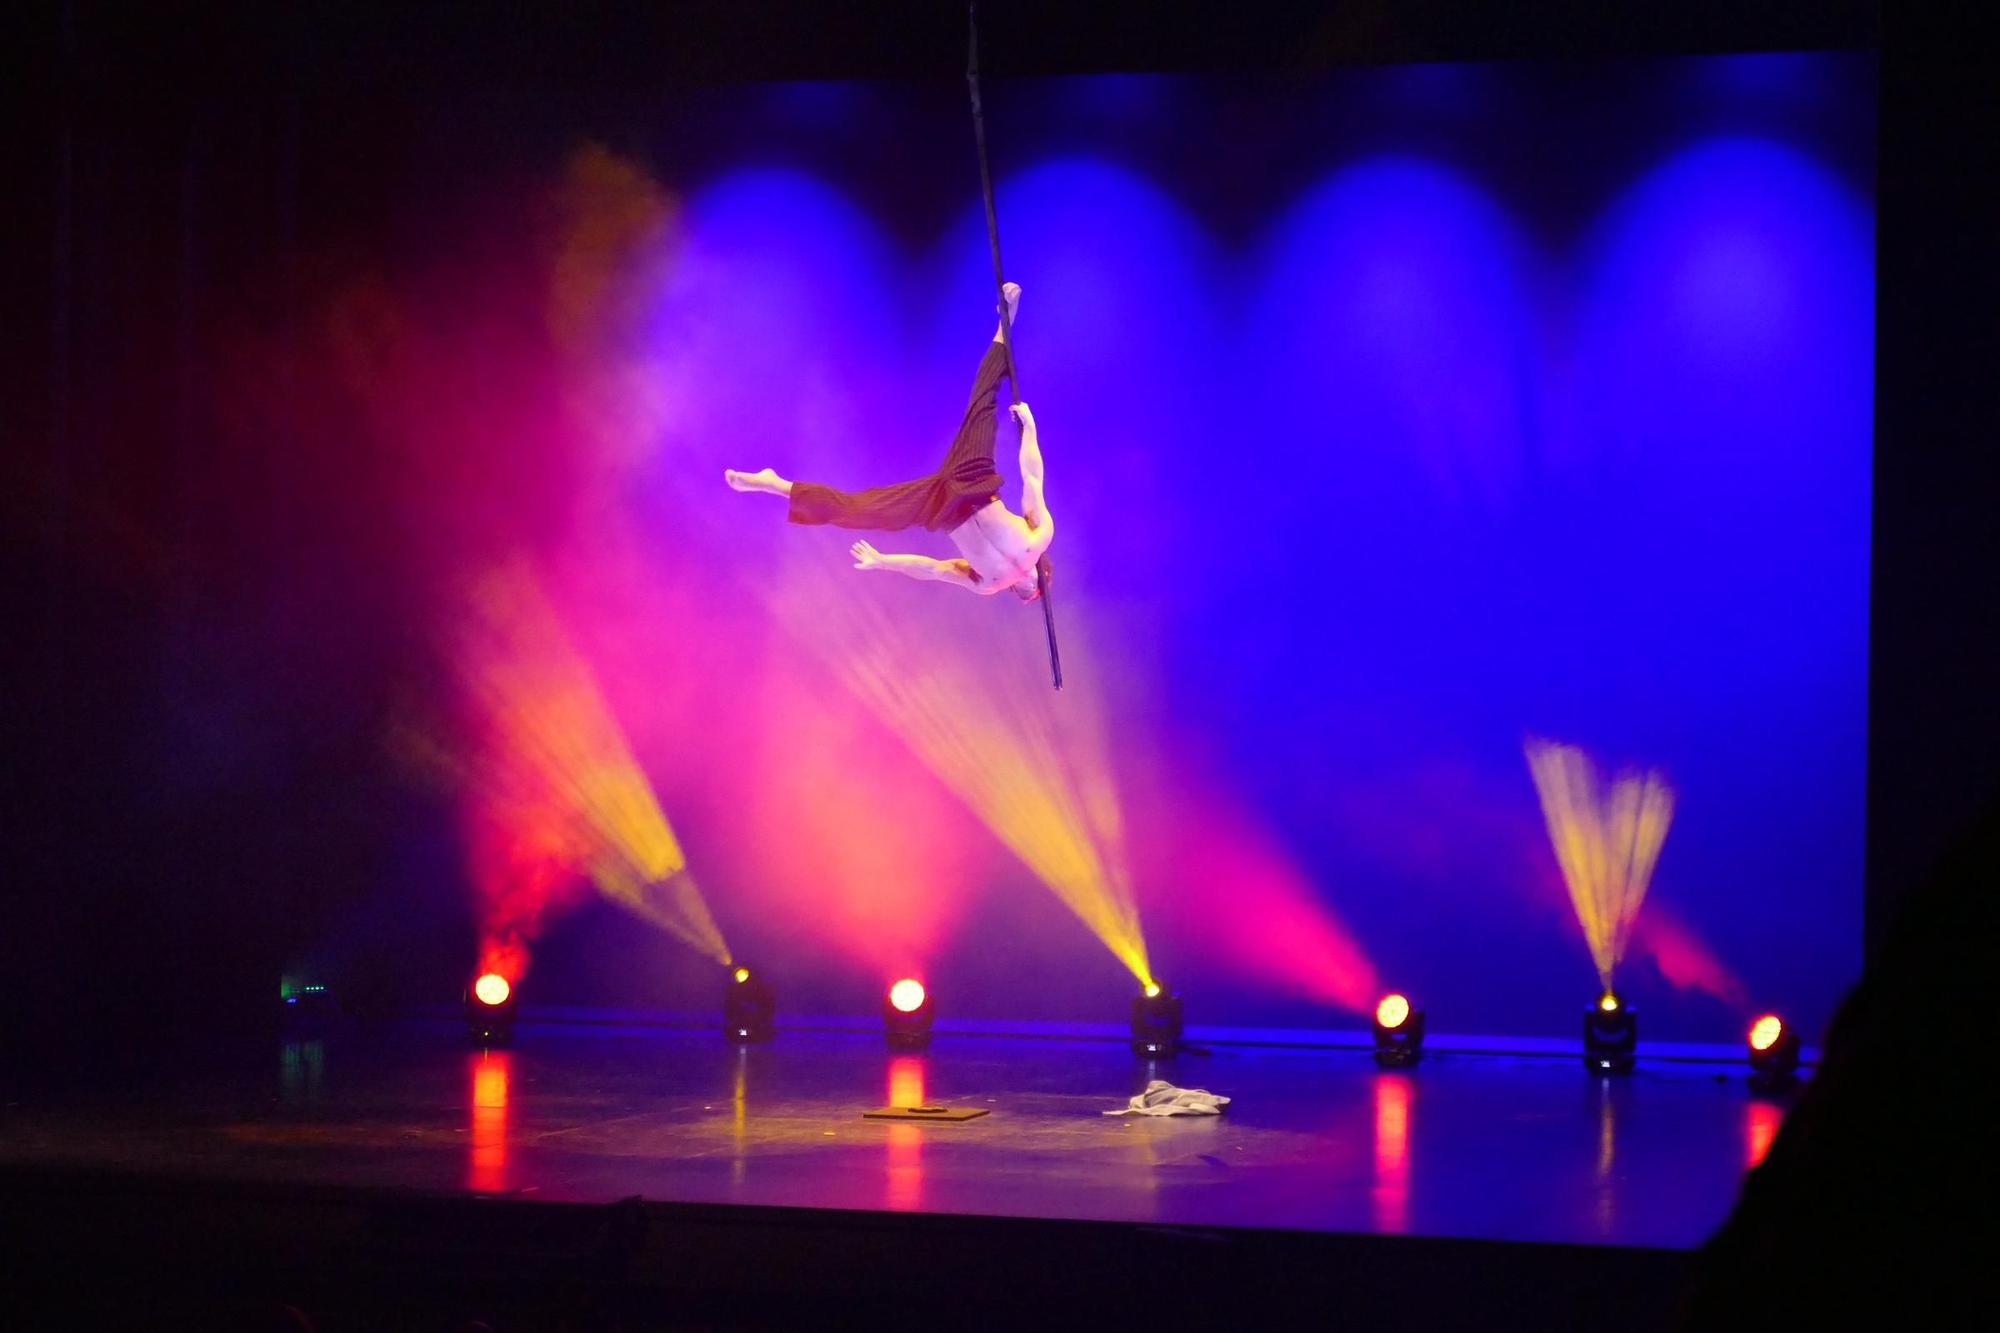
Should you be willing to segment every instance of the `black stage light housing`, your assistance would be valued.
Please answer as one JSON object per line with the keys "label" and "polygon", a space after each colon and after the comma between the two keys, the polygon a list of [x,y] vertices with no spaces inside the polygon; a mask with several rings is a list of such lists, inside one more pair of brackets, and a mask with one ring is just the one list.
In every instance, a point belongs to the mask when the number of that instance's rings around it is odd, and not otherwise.
{"label": "black stage light housing", "polygon": [[1636,1054],[1636,1016],[1633,1010],[1611,991],[1606,991],[1592,1007],[1586,1011],[1583,1020],[1583,1059],[1587,1068],[1597,1073],[1628,1074],[1634,1066]]}
{"label": "black stage light housing", "polygon": [[1796,1083],[1801,1045],[1799,1034],[1774,1013],[1757,1018],[1747,1034],[1748,1058],[1751,1069],[1749,1080],[1753,1090],[1769,1092],[1780,1091]]}
{"label": "black stage light housing", "polygon": [[1182,1047],[1183,1010],[1181,997],[1155,982],[1147,982],[1140,994],[1134,997],[1131,1009],[1131,1047],[1136,1055],[1150,1059],[1173,1057]]}
{"label": "black stage light housing", "polygon": [[1425,1012],[1412,1007],[1405,996],[1393,992],[1378,1003],[1372,1026],[1375,1045],[1374,1060],[1381,1068],[1398,1068],[1412,1066],[1420,1060],[1425,1028]]}
{"label": "black stage light housing", "polygon": [[338,1012],[332,994],[326,984],[297,982],[285,977],[281,982],[281,1026],[284,1037],[295,1039],[308,1039],[324,1035]]}
{"label": "black stage light housing", "polygon": [[511,1044],[518,990],[506,978],[491,972],[478,976],[468,985],[464,997],[464,1008],[469,1038],[476,1044],[489,1047],[506,1046]]}
{"label": "black stage light housing", "polygon": [[726,977],[723,1004],[725,1036],[731,1041],[739,1044],[770,1040],[774,1032],[775,998],[772,986],[761,974],[746,966],[738,964],[731,967]]}
{"label": "black stage light housing", "polygon": [[904,978],[894,983],[885,994],[883,1004],[885,1038],[890,1049],[909,1051],[925,1049],[930,1042],[934,1011],[933,999],[924,985],[913,978]]}

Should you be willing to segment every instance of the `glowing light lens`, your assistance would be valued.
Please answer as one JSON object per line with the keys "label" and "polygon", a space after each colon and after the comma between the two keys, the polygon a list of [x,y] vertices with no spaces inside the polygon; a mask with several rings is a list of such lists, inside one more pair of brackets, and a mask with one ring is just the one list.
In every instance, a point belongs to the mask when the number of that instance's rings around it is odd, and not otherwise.
{"label": "glowing light lens", "polygon": [[900,1012],[913,1013],[922,1006],[926,997],[925,987],[918,981],[906,978],[898,981],[890,988],[889,999],[892,1006]]}
{"label": "glowing light lens", "polygon": [[1391,994],[1381,999],[1376,1011],[1376,1022],[1384,1028],[1395,1028],[1401,1026],[1407,1019],[1410,1013],[1410,1006],[1407,998],[1400,994]]}
{"label": "glowing light lens", "polygon": [[734,978],[737,983],[745,983],[749,979],[750,973],[747,968],[739,967],[734,970]]}
{"label": "glowing light lens", "polygon": [[1620,1006],[1620,1002],[1614,993],[1607,991],[1600,999],[1598,1007],[1604,1012],[1609,1013],[1617,1011]]}
{"label": "glowing light lens", "polygon": [[505,1003],[511,992],[510,983],[503,977],[496,973],[487,973],[477,979],[473,988],[475,996],[480,1002],[490,1006],[497,1006]]}
{"label": "glowing light lens", "polygon": [[1749,1030],[1749,1046],[1756,1051],[1769,1050],[1782,1036],[1784,1029],[1783,1021],[1775,1015],[1768,1015],[1758,1018]]}
{"label": "glowing light lens", "polygon": [[1161,992],[1161,988],[1157,983],[1149,982],[1144,986],[1144,992],[1147,998],[1155,998],[1159,996]]}

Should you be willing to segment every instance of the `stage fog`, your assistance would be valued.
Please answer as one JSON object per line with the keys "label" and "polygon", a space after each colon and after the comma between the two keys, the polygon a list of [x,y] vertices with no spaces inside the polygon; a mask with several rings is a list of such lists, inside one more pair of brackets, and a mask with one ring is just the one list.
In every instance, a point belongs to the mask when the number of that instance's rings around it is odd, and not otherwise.
{"label": "stage fog", "polygon": [[[995,325],[992,260],[960,87],[846,84],[712,88],[558,124],[462,119],[326,193],[289,249],[204,311],[178,427],[190,462],[142,515],[205,581],[166,617],[173,717],[160,801],[197,828],[197,873],[232,875],[287,972],[449,1001],[482,963],[511,971],[525,1003],[710,1011],[730,959],[773,977],[782,1015],[871,1016],[892,976],[923,976],[944,1018],[1118,1024],[1142,980],[1180,990],[1191,1025],[1356,1028],[1385,988],[1415,996],[1436,1032],[1568,1035],[1609,976],[1655,1038],[1737,1041],[1752,1010],[1778,1009],[1816,1037],[1860,964],[1873,345],[1873,65],[1836,55],[1686,59],[1577,70],[1502,65],[1365,69],[1295,82],[1137,76],[993,82],[987,108],[1006,276],[1021,283],[1016,386],[1041,425],[1064,688],[1051,689],[1041,607],[851,568],[849,532],[787,524],[784,502],[726,488],[725,467],[862,488],[935,467]],[[954,555],[940,532],[873,535],[881,550]],[[1002,423],[1003,499],[1018,508],[1013,427]],[[231,791],[279,788],[233,825]]]}

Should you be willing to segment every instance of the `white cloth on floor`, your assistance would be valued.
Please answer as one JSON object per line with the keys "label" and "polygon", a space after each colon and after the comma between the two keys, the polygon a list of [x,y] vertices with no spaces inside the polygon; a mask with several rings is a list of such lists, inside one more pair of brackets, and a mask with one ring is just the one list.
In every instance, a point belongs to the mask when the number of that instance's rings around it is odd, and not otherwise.
{"label": "white cloth on floor", "polygon": [[1108,1116],[1139,1115],[1150,1116],[1217,1115],[1232,1099],[1200,1089],[1183,1089],[1158,1079],[1147,1082],[1144,1092],[1131,1098],[1126,1108],[1101,1113]]}

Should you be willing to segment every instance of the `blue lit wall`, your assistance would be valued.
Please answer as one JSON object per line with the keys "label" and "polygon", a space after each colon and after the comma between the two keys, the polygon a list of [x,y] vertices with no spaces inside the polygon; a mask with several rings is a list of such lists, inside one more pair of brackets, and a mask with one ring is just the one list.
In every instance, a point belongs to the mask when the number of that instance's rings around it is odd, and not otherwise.
{"label": "blue lit wall", "polygon": [[[1543,831],[1521,744],[1532,732],[1667,774],[1680,803],[1623,983],[1658,1037],[1733,1040],[1749,1007],[1777,1006],[1816,1032],[1859,969],[1872,386],[1873,60],[1826,54],[1687,60],[1575,71],[1513,66],[1365,70],[1306,85],[1127,77],[996,84],[989,107],[1008,267],[1028,288],[1019,341],[1023,385],[1043,424],[1066,616],[1092,648],[1068,664],[1103,681],[1128,767],[1172,756],[1256,827],[1351,930],[1385,980],[1418,993],[1444,1031],[1567,1032],[1595,982]],[[930,466],[986,334],[993,294],[967,126],[951,91],[833,86],[715,93],[711,134],[663,130],[654,157],[686,201],[682,307],[662,310],[662,339],[705,333],[727,347],[694,414],[723,456],[856,483]],[[1352,1023],[1205,953],[1200,920],[1149,911],[1153,955],[1204,1022]],[[1013,953],[986,928],[948,941],[936,973],[1047,975],[1064,967],[1038,930]],[[732,561],[816,536],[746,519]],[[1000,1015],[1036,1009],[1019,991],[960,1003]],[[1140,903],[1197,890],[1156,872]],[[912,585],[908,615],[942,592]]]}

